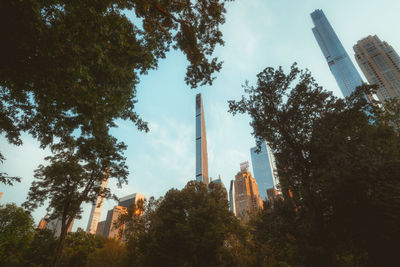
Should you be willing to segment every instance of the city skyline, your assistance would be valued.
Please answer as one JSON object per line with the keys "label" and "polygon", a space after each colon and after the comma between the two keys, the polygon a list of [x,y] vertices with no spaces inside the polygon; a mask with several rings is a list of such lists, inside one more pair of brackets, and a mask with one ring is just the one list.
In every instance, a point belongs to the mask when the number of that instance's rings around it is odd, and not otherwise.
{"label": "city skyline", "polygon": [[[309,14],[317,8],[323,9],[341,40],[347,52],[352,52],[352,47],[359,40],[369,35],[378,35],[381,39],[386,41],[396,50],[400,49],[400,38],[392,34],[398,18],[394,6],[400,6],[396,1],[386,1],[381,5],[372,7],[364,1],[325,3],[314,1],[294,5],[292,9],[286,9],[288,2],[251,1],[251,3],[234,2],[227,5],[227,22],[223,27],[224,39],[227,46],[216,49],[217,54],[224,63],[222,71],[218,74],[213,87],[206,86],[198,90],[190,90],[184,83],[183,79],[186,63],[184,56],[172,50],[160,63],[158,71],[150,71],[148,76],[142,76],[138,89],[137,111],[149,124],[150,130],[149,134],[139,133],[131,123],[118,121],[119,128],[111,130],[116,137],[128,145],[127,155],[129,170],[129,184],[121,189],[117,188],[115,180],[110,179],[109,184],[112,192],[119,196],[127,195],[133,192],[142,192],[148,196],[163,196],[169,188],[182,188],[193,175],[195,168],[193,138],[196,132],[193,123],[194,97],[200,91],[207,100],[204,105],[207,115],[209,170],[218,170],[226,186],[235,175],[238,163],[250,159],[249,149],[254,143],[248,116],[239,116],[233,117],[227,113],[227,100],[240,98],[243,93],[241,86],[247,79],[254,83],[256,74],[269,65],[275,67],[282,65],[286,72],[293,62],[297,61],[302,68],[309,68],[318,83],[338,96],[341,94],[310,29],[312,25]],[[7,159],[4,163],[4,170],[11,175],[22,176],[23,182],[12,187],[1,185],[0,189],[4,194],[0,204],[12,202],[20,204],[25,200],[33,175],[33,170],[40,164],[44,163],[43,159],[50,151],[40,149],[37,142],[28,136],[23,135],[24,146],[16,147],[6,144],[3,139],[1,144]],[[77,227],[86,228],[92,204],[83,205],[84,212],[81,220],[75,220],[74,231]],[[45,206],[32,213],[37,221],[45,215]],[[103,209],[108,210],[117,204],[112,200],[106,200]],[[368,17],[380,17],[379,22],[372,22]],[[351,25],[344,18],[351,18]],[[106,216],[104,211],[101,220]],[[346,5],[345,9],[340,7]]]}

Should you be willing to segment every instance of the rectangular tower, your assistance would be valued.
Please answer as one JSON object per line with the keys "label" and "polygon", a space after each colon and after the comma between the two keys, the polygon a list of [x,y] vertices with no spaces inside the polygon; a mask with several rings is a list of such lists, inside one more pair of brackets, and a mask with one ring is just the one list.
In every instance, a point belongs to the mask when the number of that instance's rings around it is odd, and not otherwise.
{"label": "rectangular tower", "polygon": [[196,181],[201,182],[208,184],[208,160],[207,151],[206,132],[204,114],[202,99],[202,95],[200,93],[196,95],[196,135]]}
{"label": "rectangular tower", "polygon": [[400,57],[392,47],[385,42],[383,42],[376,36],[369,36],[357,42],[357,44],[353,47],[355,54],[356,61],[370,84],[378,85],[377,96],[381,102],[394,97],[400,98]]}
{"label": "rectangular tower", "polygon": [[236,204],[235,195],[236,197],[235,188],[235,181],[233,180],[231,180],[230,185],[229,196],[230,206],[230,210],[235,216],[236,214]]}
{"label": "rectangular tower", "polygon": [[315,26],[312,30],[320,48],[339,87],[342,93],[345,97],[349,96],[358,86],[362,85],[362,79],[345,50],[343,46],[322,10],[315,10],[311,15],[311,17]]}
{"label": "rectangular tower", "polygon": [[[96,234],[97,225],[100,220],[101,213],[103,205],[104,199],[102,196],[98,196],[95,203],[92,206],[87,228],[86,232],[92,234]],[[107,186],[108,182],[108,178],[107,178],[102,181],[101,186],[101,190],[104,190]]]}
{"label": "rectangular tower", "polygon": [[273,156],[272,153],[269,153],[269,150],[265,141],[261,145],[261,149],[259,153],[257,153],[257,146],[250,149],[254,178],[256,179],[259,190],[260,196],[264,201],[267,197],[267,189],[274,187],[274,171],[272,165],[273,159],[269,157]]}
{"label": "rectangular tower", "polygon": [[256,181],[248,170],[248,168],[243,168],[242,166],[246,166],[241,164],[241,171],[235,176],[234,186],[235,192],[235,207],[237,216],[242,216],[246,217],[250,211],[250,213],[263,208],[263,202],[259,194],[258,186]]}

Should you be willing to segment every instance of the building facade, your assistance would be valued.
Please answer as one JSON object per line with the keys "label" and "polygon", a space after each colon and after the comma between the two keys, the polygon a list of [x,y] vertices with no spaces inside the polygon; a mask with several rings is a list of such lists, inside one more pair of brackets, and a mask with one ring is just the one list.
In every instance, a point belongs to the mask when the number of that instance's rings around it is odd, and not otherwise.
{"label": "building facade", "polygon": [[144,195],[140,193],[135,193],[124,197],[119,200],[118,206],[120,206],[124,207],[128,210],[135,204],[140,200],[145,200],[145,195]]}
{"label": "building facade", "polygon": [[201,182],[207,184],[209,183],[208,170],[208,161],[207,148],[206,133],[204,113],[202,98],[202,94],[196,94],[196,111],[195,115],[196,125],[196,134],[195,138],[196,144],[196,181]]}
{"label": "building facade", "polygon": [[[96,231],[98,223],[100,219],[103,205],[104,199],[102,196],[98,196],[95,203],[93,203],[91,211],[89,218],[88,225],[86,231],[88,233],[92,234],[96,234]],[[108,181],[108,177],[101,182],[101,190],[103,190],[107,187]]]}
{"label": "building facade", "polygon": [[236,215],[236,211],[235,196],[235,180],[231,180],[230,184],[229,197],[230,207],[230,211],[235,215]]}
{"label": "building facade", "polygon": [[388,99],[396,97],[400,99],[400,57],[396,52],[387,42],[383,42],[376,36],[369,36],[357,42],[357,44],[353,47],[355,54],[356,61],[370,84],[374,84],[378,86],[377,95],[378,99],[383,102]]}
{"label": "building facade", "polygon": [[117,228],[116,224],[118,221],[119,217],[123,214],[127,214],[127,209],[126,207],[118,206],[114,206],[114,208],[108,211],[106,220],[104,223],[103,235],[108,238],[114,238],[118,239],[122,237],[121,236],[120,234],[122,230],[123,232],[124,226],[122,225],[118,227]]}
{"label": "building facade", "polygon": [[274,180],[275,173],[274,175],[273,160],[273,155],[270,150],[265,141],[261,143],[261,147],[259,153],[257,153],[257,147],[250,148],[251,159],[253,170],[254,178],[256,179],[259,190],[260,197],[264,200],[267,198],[267,189],[274,187]]}
{"label": "building facade", "polygon": [[[59,218],[49,221],[48,221],[45,219],[44,218],[45,222],[43,222],[45,228],[46,228],[54,232],[54,236],[56,237],[60,237],[62,228],[62,220],[63,219]],[[67,228],[67,233],[71,232],[74,222],[75,219],[73,219],[68,229]]]}
{"label": "building facade", "polygon": [[245,216],[249,213],[256,211],[263,208],[263,202],[260,196],[256,180],[252,176],[248,169],[248,164],[245,168],[242,164],[241,166],[241,170],[235,177],[234,185],[235,195],[235,207],[237,216]]}
{"label": "building facade", "polygon": [[316,10],[310,14],[315,27],[312,30],[315,37],[320,48],[337,83],[344,97],[349,96],[358,86],[362,85],[362,79],[340,41],[328,20],[322,10]]}

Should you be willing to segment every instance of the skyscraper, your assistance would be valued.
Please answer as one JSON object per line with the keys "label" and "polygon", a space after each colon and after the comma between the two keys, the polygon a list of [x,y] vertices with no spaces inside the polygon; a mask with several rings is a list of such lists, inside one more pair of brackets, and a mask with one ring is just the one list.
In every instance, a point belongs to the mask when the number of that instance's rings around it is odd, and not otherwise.
{"label": "skyscraper", "polygon": [[232,179],[230,183],[229,198],[230,206],[230,210],[235,216],[236,214],[236,206],[235,201],[236,203],[235,196],[236,196],[235,191],[235,181],[233,180]]}
{"label": "skyscraper", "polygon": [[246,216],[248,212],[252,212],[263,208],[263,202],[260,197],[258,188],[256,180],[252,176],[248,169],[248,161],[247,164],[241,164],[241,170],[235,177],[234,185],[235,191],[235,201],[236,215]]}
{"label": "skyscraper", "polygon": [[315,26],[312,30],[332,73],[342,93],[345,97],[349,96],[358,86],[362,85],[362,79],[348,55],[332,27],[324,14],[322,10],[315,10],[311,15],[311,17]]}
{"label": "skyscraper", "polygon": [[106,237],[111,238],[120,238],[120,231],[123,230],[124,226],[125,225],[122,225],[117,227],[116,223],[118,222],[119,216],[123,214],[127,214],[127,209],[126,207],[118,206],[114,206],[114,208],[108,211],[106,220],[104,223],[103,235]]}
{"label": "skyscraper", "polygon": [[208,158],[207,151],[206,130],[205,125],[204,112],[202,100],[202,96],[200,93],[196,95],[196,135],[196,181],[201,182],[208,184]]}
{"label": "skyscraper", "polygon": [[260,196],[263,200],[267,198],[267,189],[274,188],[274,170],[272,164],[273,159],[270,157],[273,157],[272,153],[269,153],[269,148],[264,140],[261,145],[261,149],[259,153],[256,152],[257,148],[258,147],[254,147],[250,149],[254,178],[256,179],[259,190]]}
{"label": "skyscraper", "polygon": [[366,77],[369,83],[378,85],[377,96],[380,101],[396,97],[400,99],[400,57],[396,52],[387,42],[383,42],[376,36],[369,36],[357,42],[357,44],[353,47],[355,54],[356,61]]}
{"label": "skyscraper", "polygon": [[[46,226],[45,227],[50,230],[54,232],[54,235],[55,237],[59,237],[61,234],[62,223],[62,219],[60,218],[46,222],[48,223],[44,225]],[[67,233],[71,232],[74,223],[74,219],[73,219],[68,229],[67,228]]]}
{"label": "skyscraper", "polygon": [[[98,196],[95,203],[93,203],[90,215],[86,232],[91,234],[95,234],[96,232],[97,226],[100,219],[104,199],[102,196]],[[107,187],[108,181],[108,177],[102,181],[101,184],[101,190],[103,190]]]}
{"label": "skyscraper", "polygon": [[128,211],[130,207],[135,204],[140,200],[145,200],[145,195],[140,193],[135,193],[124,197],[119,200],[118,206],[120,206],[125,207]]}
{"label": "skyscraper", "polygon": [[212,183],[219,184],[221,185],[223,189],[226,193],[227,200],[229,201],[229,198],[228,193],[224,184],[223,183],[222,178],[221,180],[221,175],[219,175],[218,179],[212,180],[211,176],[210,179],[210,184]]}

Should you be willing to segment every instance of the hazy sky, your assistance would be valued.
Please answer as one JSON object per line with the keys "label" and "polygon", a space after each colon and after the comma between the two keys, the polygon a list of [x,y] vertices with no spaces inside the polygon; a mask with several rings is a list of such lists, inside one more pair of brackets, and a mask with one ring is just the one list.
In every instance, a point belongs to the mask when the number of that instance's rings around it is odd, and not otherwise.
{"label": "hazy sky", "polygon": [[[214,85],[191,90],[183,81],[187,64],[183,54],[174,51],[168,54],[167,59],[161,61],[158,69],[141,78],[138,88],[138,102],[136,111],[151,125],[149,134],[138,132],[131,123],[119,121],[119,128],[112,130],[113,134],[128,145],[126,153],[130,174],[129,184],[117,190],[115,181],[109,181],[112,190],[120,197],[137,192],[156,197],[162,196],[171,188],[182,188],[187,182],[195,177],[195,96],[200,91],[203,96],[207,135],[209,163],[209,176],[216,178],[220,173],[226,188],[239,170],[239,163],[250,159],[250,149],[255,143],[249,123],[249,117],[242,115],[233,117],[227,113],[228,108],[227,101],[240,98],[243,93],[242,84],[247,80],[254,83],[256,74],[265,68],[282,66],[287,71],[293,62],[298,62],[301,68],[308,68],[320,84],[337,95],[341,94],[312,33],[312,22],[309,14],[316,9],[322,9],[355,64],[352,46],[363,37],[376,34],[382,40],[386,41],[400,53],[400,37],[398,33],[400,4],[399,0],[336,0],[332,1],[314,0],[238,0],[227,4],[227,18],[222,30],[226,44],[216,50],[216,54],[224,63],[223,68],[217,76]],[[0,140],[1,149],[7,159],[1,169],[12,175],[24,177],[22,182],[12,187],[0,184],[0,192],[4,192],[0,204],[14,202],[19,205],[25,201],[29,187],[33,179],[33,170],[41,163],[48,152],[40,149],[36,141],[25,135],[23,147],[8,146],[3,135]],[[75,222],[73,230],[79,227],[86,228],[91,206],[85,203],[83,218]],[[117,204],[110,200],[105,202],[101,218],[105,219],[107,211]],[[45,214],[45,206],[32,213],[37,223]]]}

